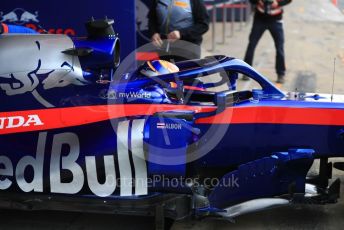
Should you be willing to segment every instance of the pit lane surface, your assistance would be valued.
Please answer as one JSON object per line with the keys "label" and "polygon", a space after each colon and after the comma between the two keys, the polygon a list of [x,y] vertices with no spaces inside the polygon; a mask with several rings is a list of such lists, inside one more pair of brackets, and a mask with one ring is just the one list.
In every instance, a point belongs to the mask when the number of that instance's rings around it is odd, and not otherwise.
{"label": "pit lane surface", "polygon": [[[230,229],[311,229],[327,229],[332,230],[342,229],[344,225],[344,199],[341,199],[339,203],[332,205],[323,206],[319,205],[314,206],[310,205],[296,205],[267,210],[257,213],[253,213],[241,216],[236,218],[236,223],[231,223],[225,220],[205,219],[201,221],[186,220],[175,222],[171,229],[176,230],[206,230],[217,229],[221,230]],[[103,230],[129,230],[136,229],[149,230],[154,229],[154,222],[153,218],[96,214],[71,213],[65,212],[41,211],[33,212],[6,210],[0,211],[0,230],[92,230],[96,229]],[[344,173],[334,170],[334,178],[341,178],[342,184],[342,194],[344,194]]]}

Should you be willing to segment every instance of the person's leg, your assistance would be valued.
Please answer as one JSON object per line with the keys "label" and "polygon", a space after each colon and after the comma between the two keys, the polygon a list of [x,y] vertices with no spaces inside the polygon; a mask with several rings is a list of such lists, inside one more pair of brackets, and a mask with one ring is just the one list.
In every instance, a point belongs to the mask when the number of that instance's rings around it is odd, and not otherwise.
{"label": "person's leg", "polygon": [[250,65],[254,64],[253,63],[253,59],[255,50],[258,43],[263,34],[266,29],[266,25],[265,22],[264,22],[258,18],[254,18],[254,20],[249,38],[249,44],[248,44],[245,56],[244,61]]}
{"label": "person's leg", "polygon": [[277,21],[270,24],[269,30],[273,38],[275,44],[276,50],[276,59],[275,64],[276,72],[278,76],[278,80],[276,80],[280,83],[283,83],[286,70],[285,61],[284,42],[284,36],[283,23],[279,21]]}
{"label": "person's leg", "polygon": [[[260,19],[255,17],[253,23],[251,31],[249,38],[249,43],[247,47],[245,56],[244,61],[250,65],[252,66],[253,62],[254,54],[256,47],[266,28],[265,22],[261,21]],[[243,75],[242,80],[248,80],[250,79],[246,76],[244,76]]]}

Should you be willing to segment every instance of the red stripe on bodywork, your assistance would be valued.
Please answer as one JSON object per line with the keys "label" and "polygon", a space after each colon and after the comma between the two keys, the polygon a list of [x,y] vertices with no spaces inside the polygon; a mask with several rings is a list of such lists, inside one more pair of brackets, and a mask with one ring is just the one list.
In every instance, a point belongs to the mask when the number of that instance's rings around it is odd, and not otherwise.
{"label": "red stripe on bodywork", "polygon": [[[150,104],[130,105],[109,105],[91,106],[35,110],[27,111],[5,112],[0,113],[0,119],[17,116],[26,117],[30,115],[38,115],[44,125],[13,128],[6,128],[6,121],[3,123],[4,127],[0,128],[0,134],[6,134],[46,130],[70,127],[79,126],[117,118],[137,116],[148,116],[158,112],[177,110],[195,111],[196,113],[209,112],[215,109],[211,106],[206,106],[166,105]],[[277,107],[238,107],[234,108],[228,108],[223,112],[215,116],[199,119],[195,123],[204,124],[252,124],[256,123],[263,124],[294,124],[317,125],[344,126],[344,109],[297,108]]]}
{"label": "red stripe on bodywork", "polygon": [[7,25],[3,23],[2,22],[3,32],[4,33],[8,33],[9,31],[9,29]]}
{"label": "red stripe on bodywork", "polygon": [[158,53],[156,52],[137,52],[136,55],[136,60],[141,61],[147,61],[156,60],[160,59],[160,57]]}
{"label": "red stripe on bodywork", "polygon": [[205,89],[195,86],[184,86],[184,89],[198,91],[205,91]]}
{"label": "red stripe on bodywork", "polygon": [[344,125],[344,109],[332,109],[310,108],[301,108],[279,107],[240,107],[238,108],[229,108],[224,112],[214,117],[205,118],[198,121],[198,123],[238,124],[249,124],[253,123],[268,124],[294,124],[317,125]]}
{"label": "red stripe on bodywork", "polygon": [[0,128],[0,134],[6,134],[54,129],[77,126],[94,123],[107,120],[125,117],[153,115],[154,113],[159,112],[175,110],[192,110],[197,112],[210,110],[213,108],[204,108],[192,106],[160,105],[132,105],[110,105],[92,106],[49,109],[24,111],[6,112],[0,113],[0,122],[2,117],[3,118],[19,116],[26,118],[30,115],[38,115],[44,125],[36,126],[31,125],[27,127],[10,128],[6,128],[6,120],[3,128]]}

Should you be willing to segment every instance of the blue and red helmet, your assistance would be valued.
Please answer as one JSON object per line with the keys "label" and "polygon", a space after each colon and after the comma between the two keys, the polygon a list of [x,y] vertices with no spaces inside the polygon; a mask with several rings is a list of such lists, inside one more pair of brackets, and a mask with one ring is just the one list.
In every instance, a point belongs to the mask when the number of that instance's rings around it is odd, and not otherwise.
{"label": "blue and red helmet", "polygon": [[173,73],[179,72],[179,68],[174,64],[170,62],[163,60],[154,60],[152,61],[148,61],[143,64],[140,69],[140,73],[148,77],[156,76]]}

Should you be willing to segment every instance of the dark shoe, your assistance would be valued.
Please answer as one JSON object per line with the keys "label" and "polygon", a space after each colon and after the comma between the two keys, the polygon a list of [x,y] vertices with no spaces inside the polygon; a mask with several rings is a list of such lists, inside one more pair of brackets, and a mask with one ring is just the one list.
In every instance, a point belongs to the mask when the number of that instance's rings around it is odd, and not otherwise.
{"label": "dark shoe", "polygon": [[247,81],[251,79],[245,75],[243,75],[242,79],[243,81]]}
{"label": "dark shoe", "polygon": [[276,83],[283,84],[285,83],[285,76],[283,75],[278,75],[278,77]]}

